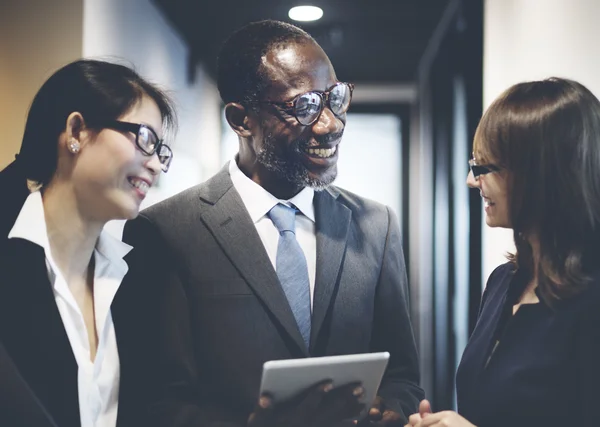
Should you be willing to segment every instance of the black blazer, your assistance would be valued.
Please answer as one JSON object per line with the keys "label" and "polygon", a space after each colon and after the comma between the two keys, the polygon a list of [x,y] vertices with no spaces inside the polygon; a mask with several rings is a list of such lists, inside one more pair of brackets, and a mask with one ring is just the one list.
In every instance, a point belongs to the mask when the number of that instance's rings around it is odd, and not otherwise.
{"label": "black blazer", "polygon": [[0,237],[6,237],[13,225],[24,202],[29,194],[26,180],[18,168],[17,162],[15,160],[0,172],[0,189],[2,200],[2,207],[0,210]]}
{"label": "black blazer", "polygon": [[406,415],[415,412],[424,394],[418,385],[419,375],[416,350],[408,312],[408,289],[397,219],[386,207],[341,190],[332,188],[315,194],[317,265],[310,348],[306,348],[272,264],[225,166],[222,171],[208,181],[149,208],[125,227],[124,240],[145,252],[140,265],[131,265],[136,274],[147,274],[144,282],[164,285],[160,295],[161,311],[156,322],[156,370],[160,385],[153,413],[155,424],[167,427],[208,425],[226,422],[244,426],[257,401],[263,362],[267,360],[382,351],[390,351],[391,359],[379,393],[391,407]]}
{"label": "black blazer", "polygon": [[[55,301],[51,285],[48,278],[44,252],[42,248],[28,241],[20,239],[8,239],[7,236],[29,192],[26,185],[15,179],[14,168],[0,172],[0,192],[2,199],[9,202],[1,209],[0,224],[0,326],[0,340],[4,345],[6,352],[32,391],[60,427],[80,427],[77,376],[78,368]],[[128,281],[126,276],[117,293],[111,307],[115,327],[121,367],[121,381],[117,425],[121,427],[144,425],[148,387],[147,383],[148,375],[144,353],[150,350],[147,327],[143,322],[145,306],[139,302],[141,283]],[[135,259],[133,250],[124,260]],[[38,402],[30,401],[27,405],[36,406]]]}
{"label": "black blazer", "polygon": [[42,404],[18,371],[12,360],[6,351],[4,345],[0,342],[0,425],[10,427],[57,427],[51,417]]}
{"label": "black blazer", "polygon": [[493,337],[497,330],[504,308],[510,311],[515,300],[509,296],[519,294],[524,285],[509,263],[496,268],[489,279],[483,298],[478,322],[463,355],[457,374],[458,412],[479,427],[574,426],[586,427],[599,426],[597,407],[600,397],[600,276],[596,274],[588,289],[578,296],[559,302],[553,309],[543,303],[522,305],[499,335],[499,343],[486,365],[495,341]]}

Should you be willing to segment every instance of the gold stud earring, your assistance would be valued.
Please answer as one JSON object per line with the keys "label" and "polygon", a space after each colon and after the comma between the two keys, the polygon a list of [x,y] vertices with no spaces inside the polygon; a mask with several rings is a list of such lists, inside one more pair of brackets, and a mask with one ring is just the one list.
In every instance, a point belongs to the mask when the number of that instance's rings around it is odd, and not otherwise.
{"label": "gold stud earring", "polygon": [[80,144],[75,138],[71,138],[68,144],[68,147],[70,151],[74,154],[77,154],[80,150]]}

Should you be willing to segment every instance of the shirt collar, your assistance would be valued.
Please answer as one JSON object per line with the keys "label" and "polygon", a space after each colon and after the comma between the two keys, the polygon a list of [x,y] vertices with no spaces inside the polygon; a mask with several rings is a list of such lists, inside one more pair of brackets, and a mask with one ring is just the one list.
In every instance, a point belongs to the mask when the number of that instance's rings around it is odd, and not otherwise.
{"label": "shirt collar", "polygon": [[96,244],[96,250],[103,256],[112,262],[116,262],[121,260],[134,248],[111,235],[111,234],[103,229]]}
{"label": "shirt collar", "polygon": [[8,239],[15,238],[20,238],[31,242],[41,247],[47,251],[49,247],[41,193],[38,190],[30,194],[26,199],[13,226],[8,235]]}
{"label": "shirt collar", "polygon": [[[8,235],[8,239],[15,238],[20,238],[31,242],[43,248],[48,256],[50,249],[44,212],[42,197],[40,191],[33,191],[27,198],[13,226]],[[119,263],[133,247],[110,235],[107,231],[102,230],[95,248],[100,254],[110,262]]]}
{"label": "shirt collar", "polygon": [[231,179],[235,188],[238,192],[253,222],[256,223],[262,218],[278,203],[293,204],[299,211],[313,222],[315,222],[314,205],[313,206],[314,191],[312,188],[306,187],[289,200],[282,200],[278,199],[258,184],[250,179],[239,169],[235,157],[229,164],[229,171]]}

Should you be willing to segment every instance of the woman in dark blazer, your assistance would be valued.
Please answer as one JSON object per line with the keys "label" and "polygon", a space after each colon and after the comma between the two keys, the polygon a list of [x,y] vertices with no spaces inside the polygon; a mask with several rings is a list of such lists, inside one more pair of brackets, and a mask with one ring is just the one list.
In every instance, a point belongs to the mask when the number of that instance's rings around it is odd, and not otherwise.
{"label": "woman in dark blazer", "polygon": [[[163,143],[162,136],[174,122],[173,110],[168,96],[127,67],[102,61],[80,60],[62,67],[46,81],[33,100],[28,116],[21,149],[16,161],[0,173],[0,195],[4,203],[0,215],[0,340],[7,360],[12,362],[12,369],[0,372],[18,379],[9,383],[0,378],[1,387],[13,387],[0,393],[0,408],[7,406],[6,397],[22,395],[27,401],[21,404],[41,409],[61,427],[107,427],[144,425],[144,404],[150,372],[145,365],[144,351],[151,351],[148,327],[143,323],[145,306],[139,302],[143,291],[136,282],[127,280],[128,261],[135,253],[131,247],[112,237],[103,228],[106,222],[116,219],[131,219],[137,215],[141,202],[161,171],[167,171],[172,157],[171,149]],[[34,425],[14,410],[9,426]]]}
{"label": "woman in dark blazer", "polygon": [[484,201],[487,226],[513,228],[516,252],[490,275],[482,300],[478,321],[463,355],[457,374],[458,413],[450,411],[431,413],[428,402],[422,402],[420,414],[414,414],[409,421],[411,426],[479,427],[562,426],[592,427],[600,425],[596,409],[600,398],[600,223],[600,101],[580,83],[564,79],[551,79],[518,84],[508,89],[487,110],[478,127],[474,141],[474,152],[467,184],[479,190]]}

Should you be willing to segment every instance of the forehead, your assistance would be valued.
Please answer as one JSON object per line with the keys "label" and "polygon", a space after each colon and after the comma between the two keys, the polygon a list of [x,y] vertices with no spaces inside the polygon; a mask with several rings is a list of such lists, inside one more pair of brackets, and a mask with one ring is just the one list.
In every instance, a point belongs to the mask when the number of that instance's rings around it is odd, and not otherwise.
{"label": "forehead", "polygon": [[270,50],[262,59],[262,66],[266,72],[269,79],[269,84],[264,93],[265,97],[271,100],[286,100],[310,90],[326,90],[337,82],[334,69],[329,59],[325,53],[319,46],[312,42],[299,43],[293,42],[281,47],[276,47]]}

